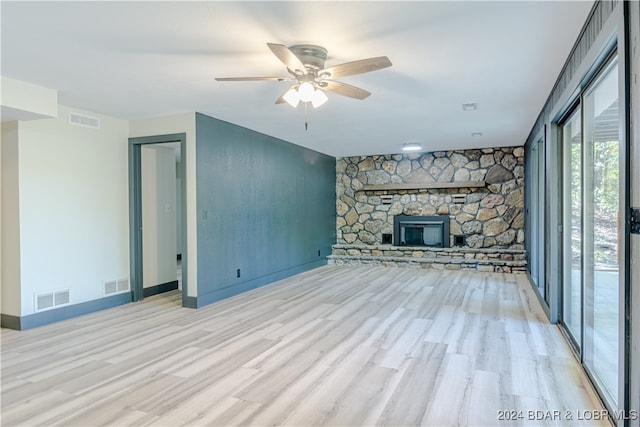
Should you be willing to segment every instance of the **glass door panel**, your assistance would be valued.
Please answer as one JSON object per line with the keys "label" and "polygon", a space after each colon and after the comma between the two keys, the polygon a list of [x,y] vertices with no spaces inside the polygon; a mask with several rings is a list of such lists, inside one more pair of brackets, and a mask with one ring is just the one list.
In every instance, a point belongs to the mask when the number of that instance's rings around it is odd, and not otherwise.
{"label": "glass door panel", "polygon": [[[528,209],[529,213],[529,221],[527,225],[529,228],[529,241],[528,261],[529,271],[532,279],[538,288],[540,288],[540,281],[538,275],[539,265],[538,250],[539,245],[538,232],[539,223],[537,213],[540,202],[539,197],[540,192],[534,190],[530,193],[530,197]],[[540,180],[538,178],[539,168],[538,143],[533,145],[530,157],[531,166],[530,167],[529,182],[536,183]]]}
{"label": "glass door panel", "polygon": [[538,168],[537,175],[537,184],[538,188],[537,195],[537,203],[536,207],[537,211],[536,219],[537,259],[536,266],[537,270],[537,285],[541,296],[548,302],[548,291],[546,287],[545,274],[545,163],[545,146],[543,140],[540,140],[537,145],[537,151],[538,159],[537,164]]}
{"label": "glass door panel", "polygon": [[564,169],[563,196],[563,222],[564,226],[563,241],[563,299],[562,320],[578,347],[582,344],[582,238],[583,234],[582,219],[582,202],[583,198],[582,187],[582,140],[581,111],[579,107],[565,123],[562,128]]}
{"label": "glass door panel", "polygon": [[618,88],[618,72],[617,63],[612,63],[584,96],[584,188],[586,196],[584,202],[584,349],[584,362],[615,408],[617,403],[618,385],[618,358],[619,338],[618,334],[620,262],[619,254],[620,238],[620,162]]}
{"label": "glass door panel", "polygon": [[533,189],[530,193],[527,203],[528,219],[527,223],[528,241],[528,266],[531,277],[537,288],[539,293],[545,301],[548,301],[548,293],[545,286],[544,269],[545,254],[544,250],[545,240],[544,236],[545,230],[544,222],[545,204],[545,154],[544,141],[540,138],[532,147],[528,157],[529,161],[527,180],[533,185]]}

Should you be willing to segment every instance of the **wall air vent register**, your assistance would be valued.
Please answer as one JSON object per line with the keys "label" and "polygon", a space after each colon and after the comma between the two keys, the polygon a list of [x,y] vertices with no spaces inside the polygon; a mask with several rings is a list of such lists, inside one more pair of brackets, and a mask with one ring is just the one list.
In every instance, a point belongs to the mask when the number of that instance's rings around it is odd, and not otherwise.
{"label": "wall air vent register", "polygon": [[100,118],[87,115],[75,112],[69,112],[68,119],[69,124],[72,125],[89,128],[96,129],[101,129],[101,122]]}

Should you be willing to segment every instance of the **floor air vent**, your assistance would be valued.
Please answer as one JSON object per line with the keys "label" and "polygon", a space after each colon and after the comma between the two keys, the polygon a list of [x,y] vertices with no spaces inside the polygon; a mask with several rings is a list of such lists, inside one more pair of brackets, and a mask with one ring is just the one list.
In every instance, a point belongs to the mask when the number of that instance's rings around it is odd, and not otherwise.
{"label": "floor air vent", "polygon": [[118,293],[126,292],[130,290],[129,285],[129,281],[127,277],[123,279],[111,281],[104,283],[103,291],[105,296]]}
{"label": "floor air vent", "polygon": [[70,112],[69,115],[69,124],[84,127],[95,129],[101,129],[101,123],[100,118],[85,115],[80,113]]}
{"label": "floor air vent", "polygon": [[112,281],[104,283],[104,295],[108,295],[113,294],[118,292],[117,289],[117,281]]}
{"label": "floor air vent", "polygon": [[127,278],[125,278],[117,281],[117,288],[118,292],[122,292],[129,291],[129,282]]}
{"label": "floor air vent", "polygon": [[35,303],[36,311],[40,311],[49,309],[69,304],[70,302],[69,289],[42,293],[35,295]]}

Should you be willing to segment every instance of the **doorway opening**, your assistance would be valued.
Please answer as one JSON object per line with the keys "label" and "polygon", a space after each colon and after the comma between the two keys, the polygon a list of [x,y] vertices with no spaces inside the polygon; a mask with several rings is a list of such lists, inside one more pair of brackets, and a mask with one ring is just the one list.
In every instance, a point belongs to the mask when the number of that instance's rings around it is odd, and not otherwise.
{"label": "doorway opening", "polygon": [[186,171],[184,165],[186,142],[186,133],[176,134],[129,138],[130,260],[132,299],[138,301],[153,295],[179,289],[182,295],[182,306],[186,306],[188,283],[187,279],[186,226]]}

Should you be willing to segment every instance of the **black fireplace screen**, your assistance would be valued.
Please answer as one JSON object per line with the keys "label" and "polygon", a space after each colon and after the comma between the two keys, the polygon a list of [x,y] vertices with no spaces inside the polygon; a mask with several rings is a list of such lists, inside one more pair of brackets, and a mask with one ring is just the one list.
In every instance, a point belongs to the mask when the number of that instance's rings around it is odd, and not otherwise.
{"label": "black fireplace screen", "polygon": [[433,216],[417,216],[399,215],[394,217],[394,245],[399,246],[418,246],[441,247],[450,247],[449,236],[449,216],[445,215]]}

